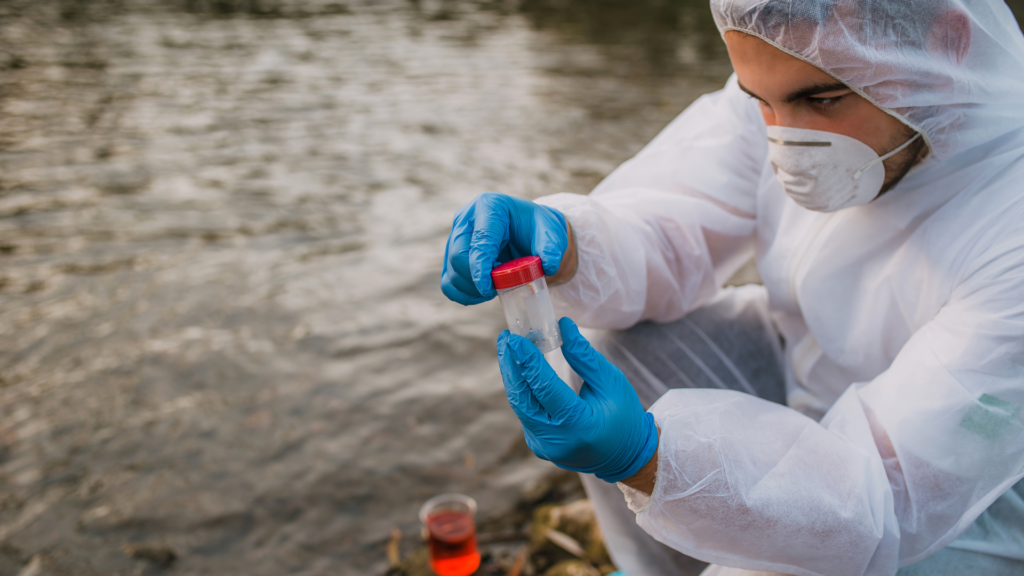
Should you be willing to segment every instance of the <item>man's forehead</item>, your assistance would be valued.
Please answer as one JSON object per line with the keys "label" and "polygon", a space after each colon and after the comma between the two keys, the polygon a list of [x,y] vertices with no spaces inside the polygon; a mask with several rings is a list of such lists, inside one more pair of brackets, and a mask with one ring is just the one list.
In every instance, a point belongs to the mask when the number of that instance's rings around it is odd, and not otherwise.
{"label": "man's forehead", "polygon": [[849,90],[849,86],[825,72],[818,67],[786,52],[758,37],[738,31],[728,31],[725,36],[726,42],[729,47],[729,54],[737,71],[737,79],[740,88],[749,95],[762,100],[780,100],[790,103],[806,97],[833,92]]}

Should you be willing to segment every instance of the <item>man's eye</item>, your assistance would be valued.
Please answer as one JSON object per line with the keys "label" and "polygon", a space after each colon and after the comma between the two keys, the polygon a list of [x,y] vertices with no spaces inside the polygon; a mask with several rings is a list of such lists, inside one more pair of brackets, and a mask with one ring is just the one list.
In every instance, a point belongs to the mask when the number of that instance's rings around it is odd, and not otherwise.
{"label": "man's eye", "polygon": [[767,108],[771,109],[767,102],[761,99],[751,95],[748,95],[749,98],[756,101],[761,107]]}
{"label": "man's eye", "polygon": [[841,96],[825,97],[826,98],[809,97],[808,99],[812,105],[821,110],[827,110],[832,108],[839,104],[845,97],[845,95],[839,95]]}

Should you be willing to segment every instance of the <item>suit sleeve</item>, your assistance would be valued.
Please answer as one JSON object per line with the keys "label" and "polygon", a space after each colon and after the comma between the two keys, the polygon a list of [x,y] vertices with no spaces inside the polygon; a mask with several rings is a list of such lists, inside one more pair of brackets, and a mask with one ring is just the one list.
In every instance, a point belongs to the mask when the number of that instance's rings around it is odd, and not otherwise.
{"label": "suit sleeve", "polygon": [[571,281],[552,290],[558,313],[571,316],[581,325],[598,328],[625,328],[643,320],[668,321],[678,319],[713,296],[719,286],[753,255],[756,190],[767,152],[764,126],[755,103],[740,90],[733,76],[723,90],[701,97],[659,134],[647,147],[612,173],[588,196],[557,194],[537,201],[562,211],[573,226],[580,265]]}

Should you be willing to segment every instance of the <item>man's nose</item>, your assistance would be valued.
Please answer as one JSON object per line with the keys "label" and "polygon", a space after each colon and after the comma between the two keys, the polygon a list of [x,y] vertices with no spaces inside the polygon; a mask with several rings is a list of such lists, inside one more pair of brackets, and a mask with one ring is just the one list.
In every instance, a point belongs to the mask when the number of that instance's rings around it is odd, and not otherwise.
{"label": "man's nose", "polygon": [[788,107],[784,105],[776,106],[769,106],[761,104],[761,113],[766,126],[777,126],[795,128],[807,128],[806,123],[800,116],[787,109]]}
{"label": "man's nose", "polygon": [[786,105],[772,107],[762,106],[762,113],[766,126],[776,126],[792,128],[814,128],[808,124],[806,117],[802,119],[801,115],[789,110]]}

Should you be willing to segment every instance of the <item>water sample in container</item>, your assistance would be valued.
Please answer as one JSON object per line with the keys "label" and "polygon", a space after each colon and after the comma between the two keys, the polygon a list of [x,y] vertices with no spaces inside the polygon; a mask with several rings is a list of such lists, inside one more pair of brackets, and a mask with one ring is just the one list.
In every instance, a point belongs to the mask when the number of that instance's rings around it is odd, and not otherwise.
{"label": "water sample in container", "polygon": [[474,517],[477,507],[476,503],[472,498],[459,494],[445,494],[428,500],[420,509],[420,518],[424,525],[429,547],[431,568],[439,576],[468,576],[474,573],[480,565],[481,559],[477,546]]}
{"label": "water sample in container", "polygon": [[561,346],[562,342],[559,328],[544,275],[540,257],[536,256],[527,256],[507,262],[492,270],[491,276],[499,297],[510,332],[525,337],[536,345],[542,353],[547,353]]}

